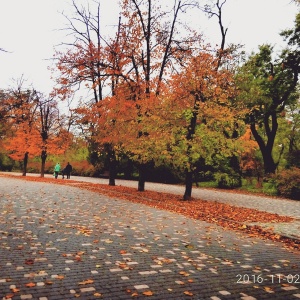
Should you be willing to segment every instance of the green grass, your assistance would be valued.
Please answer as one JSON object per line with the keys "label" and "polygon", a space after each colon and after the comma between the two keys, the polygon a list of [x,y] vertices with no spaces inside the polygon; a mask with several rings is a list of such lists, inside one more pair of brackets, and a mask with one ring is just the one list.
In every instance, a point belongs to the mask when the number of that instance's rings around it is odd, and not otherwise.
{"label": "green grass", "polygon": [[[249,180],[243,179],[242,182],[242,187],[235,189],[238,191],[242,191],[255,194],[264,194],[270,196],[276,196],[277,194],[277,190],[273,183],[269,182],[263,182],[262,187],[258,187],[256,179],[253,179],[251,183]],[[199,187],[208,188],[218,188],[217,182],[213,181],[208,181],[210,182],[199,182],[198,185]]]}

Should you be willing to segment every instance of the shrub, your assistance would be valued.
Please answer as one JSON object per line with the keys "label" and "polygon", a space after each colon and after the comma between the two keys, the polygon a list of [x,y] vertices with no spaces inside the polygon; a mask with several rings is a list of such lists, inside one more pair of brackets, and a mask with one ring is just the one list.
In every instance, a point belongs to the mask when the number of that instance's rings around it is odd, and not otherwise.
{"label": "shrub", "polygon": [[279,195],[295,200],[300,200],[300,168],[295,167],[290,169],[284,170],[278,173],[275,177],[275,182],[278,192]]}
{"label": "shrub", "polygon": [[215,173],[215,178],[217,182],[219,188],[226,189],[230,189],[234,188],[241,187],[242,183],[241,176],[238,174],[219,173]]}

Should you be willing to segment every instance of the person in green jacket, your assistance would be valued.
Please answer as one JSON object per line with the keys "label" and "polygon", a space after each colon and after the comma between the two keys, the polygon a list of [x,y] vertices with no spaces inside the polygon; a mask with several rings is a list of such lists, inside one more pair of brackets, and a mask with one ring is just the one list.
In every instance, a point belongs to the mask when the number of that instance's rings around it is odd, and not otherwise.
{"label": "person in green jacket", "polygon": [[55,179],[57,179],[59,174],[59,172],[61,168],[60,164],[58,163],[57,163],[54,168],[54,173]]}

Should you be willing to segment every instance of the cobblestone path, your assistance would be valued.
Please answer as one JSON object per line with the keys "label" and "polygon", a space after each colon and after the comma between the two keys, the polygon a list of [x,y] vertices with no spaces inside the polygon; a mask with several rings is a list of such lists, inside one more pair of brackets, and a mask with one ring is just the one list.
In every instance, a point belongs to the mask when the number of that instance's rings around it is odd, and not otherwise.
{"label": "cobblestone path", "polygon": [[95,299],[225,299],[241,299],[245,300],[264,299],[300,299],[300,253],[287,251],[281,244],[250,237],[241,233],[226,231],[219,227],[205,222],[190,219],[181,215],[148,207],[143,205],[110,198],[74,187],[32,182],[9,178],[0,178],[0,299],[35,299],[42,300]]}

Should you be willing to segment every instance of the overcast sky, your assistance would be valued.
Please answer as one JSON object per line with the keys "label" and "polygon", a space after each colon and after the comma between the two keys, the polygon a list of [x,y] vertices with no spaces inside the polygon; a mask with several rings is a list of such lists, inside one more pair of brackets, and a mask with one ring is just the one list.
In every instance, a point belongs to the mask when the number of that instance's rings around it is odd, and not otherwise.
{"label": "overcast sky", "polygon": [[[10,52],[0,52],[0,88],[5,89],[14,85],[13,79],[18,79],[23,75],[28,86],[32,85],[36,89],[47,94],[51,91],[53,84],[50,78],[51,74],[47,68],[52,64],[50,60],[54,53],[54,47],[65,39],[66,32],[59,30],[65,27],[66,21],[61,12],[71,16],[70,7],[71,0],[0,0],[0,47]],[[227,42],[244,44],[246,52],[256,51],[259,44],[268,43],[280,45],[281,39],[279,32],[287,28],[292,28],[297,11],[297,7],[291,4],[291,0],[227,0],[223,14],[224,25],[228,26]],[[205,23],[202,16],[193,21],[202,22],[201,28],[212,43],[219,41],[219,30],[216,19],[212,19]],[[101,0],[103,23],[108,24],[117,18],[117,0]]]}

